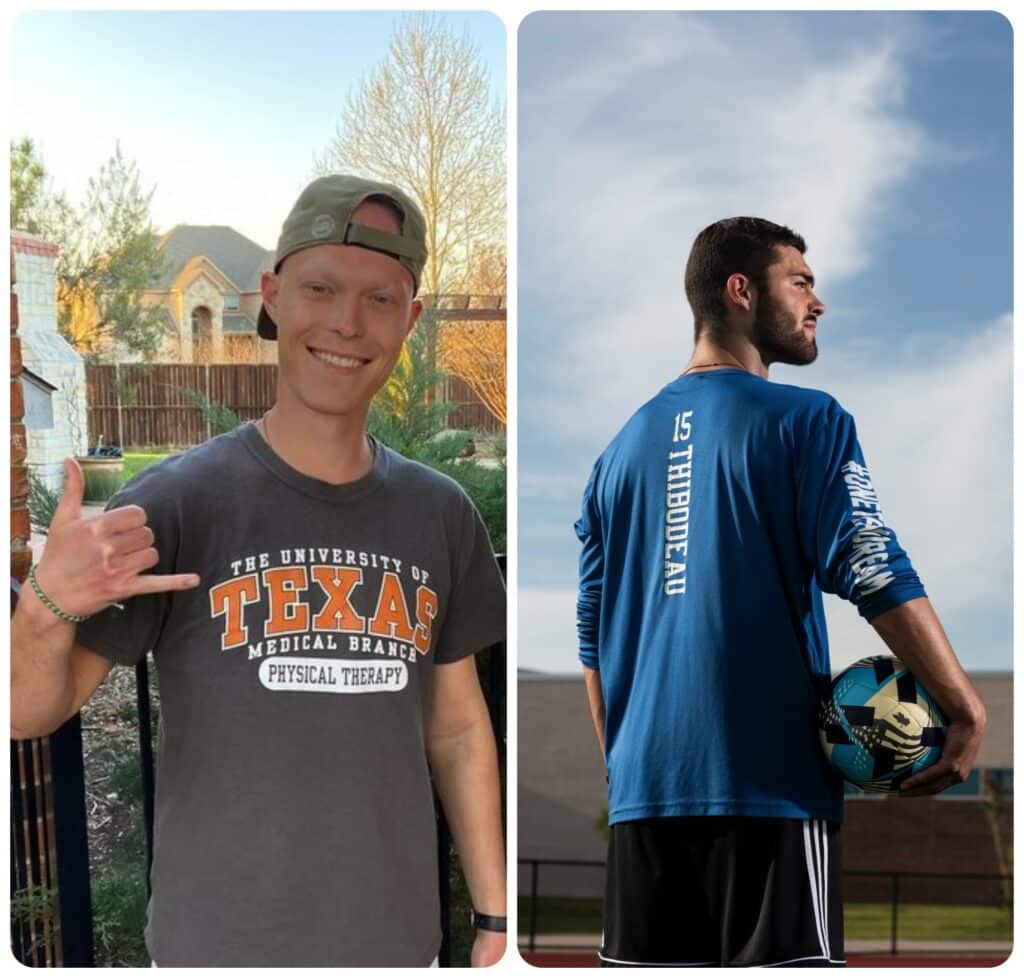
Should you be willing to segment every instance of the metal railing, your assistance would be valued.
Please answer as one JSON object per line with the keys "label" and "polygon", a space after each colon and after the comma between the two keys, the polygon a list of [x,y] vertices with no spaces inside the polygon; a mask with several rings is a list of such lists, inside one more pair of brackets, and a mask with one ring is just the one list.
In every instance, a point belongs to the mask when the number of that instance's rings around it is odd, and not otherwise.
{"label": "metal railing", "polygon": [[574,867],[603,868],[606,864],[604,860],[542,859],[519,858],[516,862],[520,865],[529,865],[531,882],[530,889],[530,907],[527,948],[531,951],[536,950],[536,941],[539,885],[539,870],[541,866],[563,866]]}
{"label": "metal railing", "polygon": [[[11,948],[17,961],[32,967],[92,967],[94,959],[81,725],[78,714],[50,736],[29,741],[10,741],[11,898],[10,903]],[[12,612],[21,586],[12,577],[11,584]]]}
{"label": "metal railing", "polygon": [[[890,880],[890,914],[889,953],[893,956],[899,956],[899,909],[901,905],[900,880],[944,880],[997,882],[1006,885],[1012,884],[1013,876],[1009,874],[988,874],[844,870],[844,878],[875,878]],[[551,866],[598,868],[606,865],[605,860],[588,860],[519,858],[518,865],[530,867],[530,876],[528,928],[525,934],[519,934],[520,944],[530,951],[536,950],[539,898],[540,866]],[[545,944],[545,948],[555,949],[554,945]]]}
{"label": "metal railing", "polygon": [[890,883],[890,918],[889,951],[892,956],[899,955],[899,930],[900,884],[901,880],[944,880],[1000,882],[1004,884],[1012,884],[1013,876],[1009,874],[936,873],[936,872],[844,870],[844,879],[867,878],[889,879]]}

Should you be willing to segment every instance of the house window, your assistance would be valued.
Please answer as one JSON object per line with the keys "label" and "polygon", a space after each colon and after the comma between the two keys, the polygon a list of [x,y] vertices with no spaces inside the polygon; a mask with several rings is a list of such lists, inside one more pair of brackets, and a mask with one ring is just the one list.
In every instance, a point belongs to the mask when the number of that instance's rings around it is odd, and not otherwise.
{"label": "house window", "polygon": [[194,309],[191,315],[192,345],[192,362],[201,362],[208,360],[212,352],[212,317],[208,308],[200,306]]}
{"label": "house window", "polygon": [[224,296],[224,311],[237,311],[239,308],[239,297],[235,295]]}

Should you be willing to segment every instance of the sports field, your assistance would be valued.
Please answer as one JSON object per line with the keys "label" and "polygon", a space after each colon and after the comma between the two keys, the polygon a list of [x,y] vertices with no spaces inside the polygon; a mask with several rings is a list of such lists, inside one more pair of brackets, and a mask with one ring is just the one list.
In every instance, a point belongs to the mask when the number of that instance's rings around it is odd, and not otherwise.
{"label": "sports field", "polygon": [[[1008,956],[1012,940],[1012,913],[1005,908],[985,906],[958,906],[923,904],[905,904],[898,906],[898,954],[892,955],[892,906],[887,903],[847,903],[844,916],[847,958],[850,967],[986,967],[998,965]],[[596,965],[596,950],[601,930],[601,901],[597,899],[541,898],[536,908],[535,951],[528,951],[531,912],[530,899],[523,897],[519,904],[519,949],[528,962],[539,967],[588,967]]]}
{"label": "sports field", "polygon": [[[921,941],[1012,941],[1012,914],[1004,908],[985,906],[957,906],[922,904],[903,904],[898,907],[898,936],[900,940]],[[536,933],[540,935],[561,934],[601,934],[601,901],[596,899],[546,898],[541,897],[537,909]],[[845,933],[847,940],[890,940],[892,909],[889,903],[847,903],[844,915]],[[521,939],[529,933],[531,907],[529,898],[521,898],[519,905],[519,929]]]}

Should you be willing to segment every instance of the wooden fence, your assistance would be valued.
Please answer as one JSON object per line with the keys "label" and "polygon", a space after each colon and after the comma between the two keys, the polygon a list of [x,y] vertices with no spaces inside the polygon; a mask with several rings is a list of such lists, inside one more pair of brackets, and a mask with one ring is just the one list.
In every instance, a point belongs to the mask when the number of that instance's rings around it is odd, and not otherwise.
{"label": "wooden fence", "polygon": [[440,383],[437,395],[440,400],[451,405],[446,421],[449,428],[460,430],[473,430],[493,434],[504,433],[506,427],[495,418],[475,392],[462,378],[451,375],[445,375]]}
{"label": "wooden fence", "polygon": [[[187,447],[201,443],[213,434],[201,411],[192,405],[186,391],[194,391],[211,401],[229,408],[244,421],[257,418],[274,404],[278,366],[271,364],[105,364],[86,366],[89,447],[100,441],[130,449],[146,446]],[[446,375],[439,386],[438,397],[451,405],[448,427],[496,433],[505,430],[466,383],[459,378]]]}

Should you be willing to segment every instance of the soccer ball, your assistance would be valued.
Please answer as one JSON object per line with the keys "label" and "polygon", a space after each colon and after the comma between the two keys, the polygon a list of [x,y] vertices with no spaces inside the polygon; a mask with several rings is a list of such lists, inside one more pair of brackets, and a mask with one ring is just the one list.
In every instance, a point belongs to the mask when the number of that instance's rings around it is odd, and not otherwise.
{"label": "soccer ball", "polygon": [[843,671],[833,680],[830,693],[821,705],[819,727],[822,744],[829,761],[849,781],[865,791],[893,793],[904,780],[934,764],[941,756],[947,722],[941,711],[901,661],[890,655],[877,655],[860,660]]}

